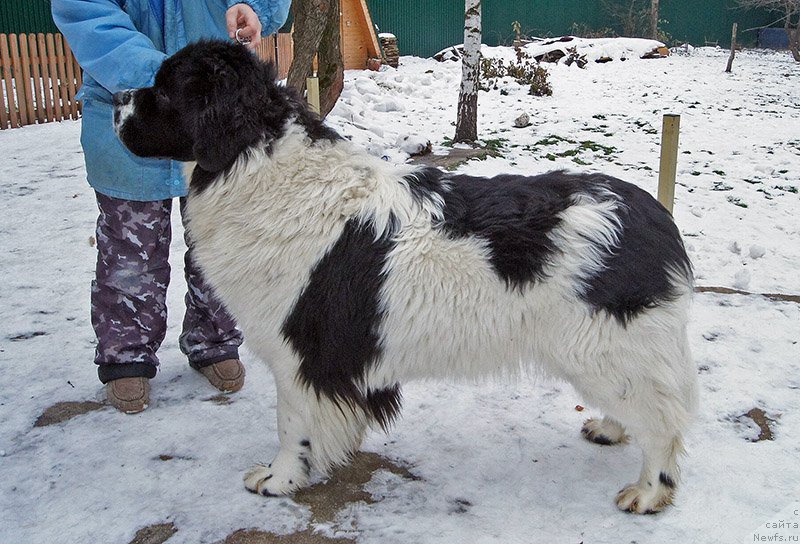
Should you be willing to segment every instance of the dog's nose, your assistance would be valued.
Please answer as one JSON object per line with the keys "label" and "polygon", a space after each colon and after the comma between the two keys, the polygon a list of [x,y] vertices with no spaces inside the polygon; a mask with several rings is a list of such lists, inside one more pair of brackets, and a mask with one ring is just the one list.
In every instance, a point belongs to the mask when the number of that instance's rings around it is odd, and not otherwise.
{"label": "dog's nose", "polygon": [[132,90],[125,90],[115,93],[113,96],[113,105],[117,107],[123,106],[129,104],[131,101],[133,93]]}

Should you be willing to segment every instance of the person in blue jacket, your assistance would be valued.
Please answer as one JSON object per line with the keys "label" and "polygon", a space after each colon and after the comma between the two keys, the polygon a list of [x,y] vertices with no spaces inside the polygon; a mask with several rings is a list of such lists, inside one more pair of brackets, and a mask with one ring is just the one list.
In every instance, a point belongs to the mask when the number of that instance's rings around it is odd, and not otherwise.
{"label": "person in blue jacket", "polygon": [[[156,353],[166,333],[166,291],[171,272],[168,261],[171,236],[170,218],[173,198],[179,197],[182,212],[187,191],[181,164],[167,160],[142,159],[131,154],[116,137],[113,125],[112,95],[121,90],[151,86],[163,60],[191,42],[203,39],[235,39],[255,48],[262,37],[275,32],[287,19],[290,0],[52,0],[52,17],[70,45],[84,72],[83,84],[77,97],[83,101],[81,140],[89,183],[95,191],[99,212],[96,241],[98,253],[95,277],[91,290],[91,318],[98,341],[94,359],[111,405],[129,414],[144,410],[149,402],[149,379],[155,376],[159,363]],[[234,321],[206,285],[192,258],[191,240],[187,240],[184,270],[188,288],[180,347],[192,367],[202,373],[217,389],[230,392],[240,389],[244,382],[244,369],[237,354],[243,338]]]}

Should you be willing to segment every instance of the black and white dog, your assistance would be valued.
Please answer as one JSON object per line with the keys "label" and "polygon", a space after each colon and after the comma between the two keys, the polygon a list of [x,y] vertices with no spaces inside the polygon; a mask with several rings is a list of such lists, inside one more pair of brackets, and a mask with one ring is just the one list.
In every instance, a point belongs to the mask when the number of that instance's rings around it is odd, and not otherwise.
{"label": "black and white dog", "polygon": [[677,459],[697,401],[696,374],[687,342],[686,324],[692,286],[691,267],[678,231],[668,212],[643,190],[612,177],[554,172],[531,177],[501,175],[491,179],[449,174],[432,168],[396,167],[374,158],[324,125],[299,97],[274,82],[275,72],[242,46],[205,41],[187,47],[163,63],[153,87],[115,94],[115,124],[121,140],[136,155],[189,161],[188,228],[202,271],[244,330],[250,350],[271,367],[277,385],[280,450],[270,465],[257,465],[244,476],[246,489],[266,495],[286,494],[308,484],[311,466],[323,471],[349,460],[370,425],[387,428],[400,412],[400,384],[418,378],[456,378],[508,374],[532,367],[570,382],[588,403],[604,411],[606,418],[587,420],[581,432],[600,445],[625,442],[629,433],[642,446],[644,461],[639,481],[622,489],[615,500],[621,509],[641,513],[657,512],[671,502],[679,474]]}

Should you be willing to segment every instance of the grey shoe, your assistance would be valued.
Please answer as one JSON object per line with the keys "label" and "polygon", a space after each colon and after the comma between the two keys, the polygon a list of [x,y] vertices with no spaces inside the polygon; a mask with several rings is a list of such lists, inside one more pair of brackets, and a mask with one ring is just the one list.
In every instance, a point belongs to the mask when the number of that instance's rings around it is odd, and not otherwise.
{"label": "grey shoe", "polygon": [[228,359],[200,368],[199,372],[203,374],[214,387],[224,392],[235,392],[239,390],[243,387],[245,375],[245,369],[241,362],[237,359]]}
{"label": "grey shoe", "polygon": [[120,411],[129,414],[141,412],[148,407],[150,388],[148,379],[144,377],[125,377],[110,381],[106,385],[106,392],[109,403]]}

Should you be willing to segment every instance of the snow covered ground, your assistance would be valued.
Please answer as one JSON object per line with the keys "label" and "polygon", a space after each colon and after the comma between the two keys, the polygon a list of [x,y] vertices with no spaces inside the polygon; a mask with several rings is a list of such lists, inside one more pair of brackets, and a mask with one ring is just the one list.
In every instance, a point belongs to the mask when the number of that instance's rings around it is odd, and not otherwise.
{"label": "snow covered ground", "polygon": [[[140,415],[126,416],[106,407],[51,426],[33,427],[45,409],[60,401],[101,401],[104,395],[92,361],[94,339],[88,317],[88,296],[95,255],[91,242],[96,209],[84,176],[77,121],[0,131],[0,543],[128,543],[140,527],[166,522],[178,529],[168,544],[219,542],[238,529],[255,528],[281,534],[310,529],[367,543],[490,542],[515,543],[590,543],[755,542],[761,536],[800,540],[800,304],[752,295],[703,293],[696,296],[689,332],[702,390],[700,416],[688,437],[682,484],[674,507],[654,517],[618,513],[612,501],[617,490],[638,476],[640,457],[637,447],[598,447],[579,437],[581,422],[593,414],[567,385],[530,379],[482,384],[417,383],[405,387],[405,413],[389,435],[373,433],[363,447],[407,467],[418,480],[379,470],[366,487],[375,503],[349,503],[332,522],[312,523],[310,509],[287,498],[269,499],[245,493],[240,476],[255,460],[268,461],[277,449],[274,387],[267,369],[249,358],[247,387],[225,400],[184,363],[176,345],[183,304],[180,228],[176,220],[169,334],[161,351],[162,370],[153,381],[152,405]],[[662,114],[682,115],[675,216],[694,263],[698,286],[726,287],[754,293],[800,294],[800,72],[787,53],[745,51],[737,55],[732,75],[723,72],[729,51],[704,48],[654,61],[631,57],[585,68],[547,64],[554,96],[536,99],[510,80],[480,97],[479,135],[500,154],[458,166],[459,171],[482,175],[509,172],[535,174],[555,168],[605,172],[633,182],[655,194]],[[345,91],[328,122],[379,156],[402,163],[408,143],[431,140],[436,154],[453,134],[460,64],[403,56],[400,69],[348,73]],[[745,412],[762,409],[774,439],[756,441],[761,430]],[[517,130],[512,121],[526,111],[533,125]]]}

